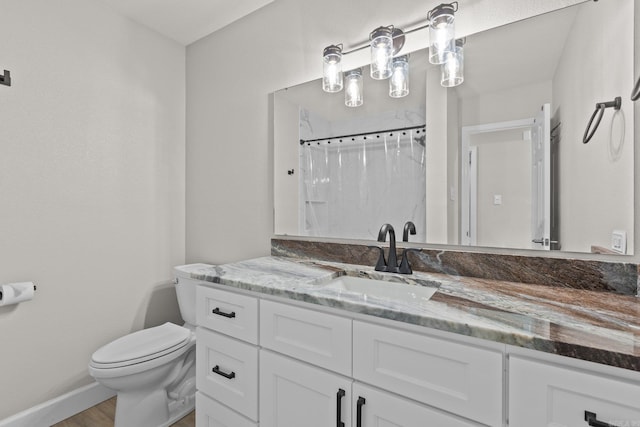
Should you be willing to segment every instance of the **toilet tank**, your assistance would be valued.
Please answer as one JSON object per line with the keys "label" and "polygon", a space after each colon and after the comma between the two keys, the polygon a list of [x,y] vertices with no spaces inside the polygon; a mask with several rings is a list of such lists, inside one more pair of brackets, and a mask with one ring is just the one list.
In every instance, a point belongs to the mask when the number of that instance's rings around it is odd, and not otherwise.
{"label": "toilet tank", "polygon": [[176,289],[177,300],[179,305],[180,312],[183,319],[188,325],[196,326],[196,285],[200,283],[205,283],[205,281],[191,278],[191,273],[196,273],[204,269],[208,269],[214,267],[214,265],[198,263],[179,266],[174,267],[174,281]]}

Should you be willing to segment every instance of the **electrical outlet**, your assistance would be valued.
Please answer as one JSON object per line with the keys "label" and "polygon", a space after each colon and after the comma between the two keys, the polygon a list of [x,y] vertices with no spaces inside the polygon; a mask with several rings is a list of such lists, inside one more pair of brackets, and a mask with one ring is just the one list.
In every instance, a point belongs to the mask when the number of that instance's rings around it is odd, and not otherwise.
{"label": "electrical outlet", "polygon": [[621,230],[613,230],[611,240],[611,248],[612,250],[622,254],[626,254],[626,232]]}

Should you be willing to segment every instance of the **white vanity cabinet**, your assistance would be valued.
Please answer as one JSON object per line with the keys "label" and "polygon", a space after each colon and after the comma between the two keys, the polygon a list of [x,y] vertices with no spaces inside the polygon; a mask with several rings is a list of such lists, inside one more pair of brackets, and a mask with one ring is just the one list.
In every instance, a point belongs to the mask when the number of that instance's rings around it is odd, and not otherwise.
{"label": "white vanity cabinet", "polygon": [[197,286],[197,368],[196,427],[376,427],[385,426],[408,427],[586,427],[619,427],[640,426],[640,373],[595,364],[511,346],[462,337],[457,335],[293,301],[206,286]]}
{"label": "white vanity cabinet", "polygon": [[[520,427],[582,427],[586,426],[607,427],[623,427],[640,426],[640,381],[631,378],[631,371],[628,378],[618,377],[600,373],[517,356],[509,356],[509,425]],[[593,417],[589,424],[588,417]]]}
{"label": "white vanity cabinet", "polygon": [[[260,300],[260,423],[262,427],[328,426],[353,427],[369,427],[387,425],[402,427],[422,427],[428,424],[440,427],[467,427],[484,425],[440,410],[440,403],[455,399],[459,405],[448,405],[448,410],[461,410],[465,417],[486,418],[501,426],[502,412],[502,353],[474,348],[399,330],[279,302]],[[490,406],[477,411],[465,409],[465,404],[478,405]]]}

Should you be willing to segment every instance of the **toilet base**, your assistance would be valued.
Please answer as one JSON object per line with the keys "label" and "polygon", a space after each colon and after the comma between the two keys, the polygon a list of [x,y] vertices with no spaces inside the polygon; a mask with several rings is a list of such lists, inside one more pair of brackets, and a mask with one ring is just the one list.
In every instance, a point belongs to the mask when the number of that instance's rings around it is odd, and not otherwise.
{"label": "toilet base", "polygon": [[150,393],[122,392],[118,394],[116,408],[114,427],[167,427],[176,422],[194,410],[195,406],[195,392],[182,397],[178,400],[172,400],[167,398],[166,390],[162,389]]}
{"label": "toilet base", "polygon": [[173,378],[173,382],[155,389],[141,388],[134,389],[122,388],[117,392],[116,411],[114,427],[164,427],[170,425],[187,414],[194,409],[195,403],[196,380],[195,375],[195,347],[193,345],[180,364],[166,365],[156,368],[157,372],[150,371],[146,373],[151,377],[160,376],[168,379]]}
{"label": "toilet base", "polygon": [[195,393],[191,395],[184,398],[182,402],[178,402],[174,407],[171,402],[168,407],[173,408],[170,412],[170,418],[168,422],[164,424],[160,425],[160,427],[168,427],[187,415],[195,409]]}

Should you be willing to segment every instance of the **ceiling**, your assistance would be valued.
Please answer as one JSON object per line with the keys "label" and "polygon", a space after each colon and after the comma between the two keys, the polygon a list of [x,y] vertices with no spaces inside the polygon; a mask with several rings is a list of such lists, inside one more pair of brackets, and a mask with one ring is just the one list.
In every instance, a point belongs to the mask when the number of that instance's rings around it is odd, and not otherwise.
{"label": "ceiling", "polygon": [[201,38],[218,30],[235,21],[272,2],[272,0],[121,0],[101,0],[119,13],[176,41],[184,45],[188,45]]}

